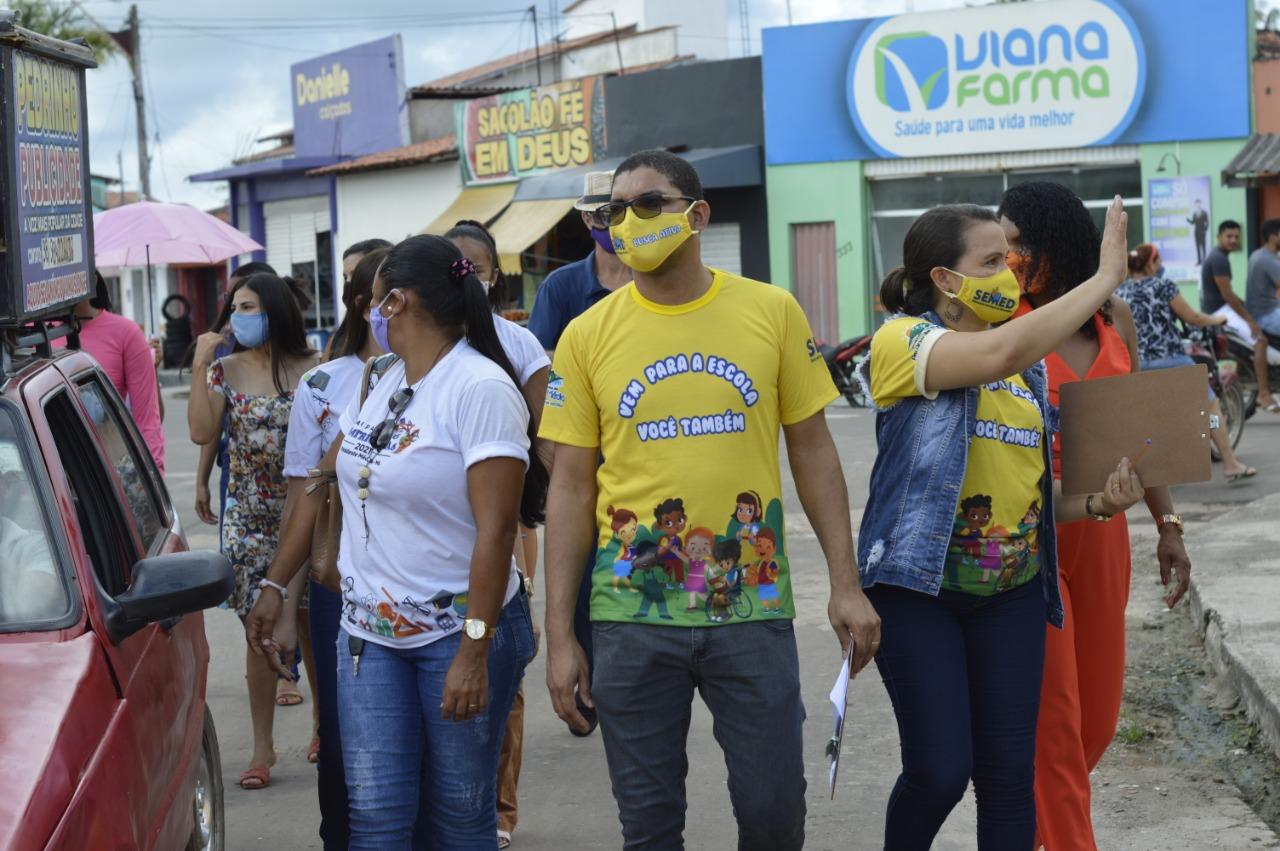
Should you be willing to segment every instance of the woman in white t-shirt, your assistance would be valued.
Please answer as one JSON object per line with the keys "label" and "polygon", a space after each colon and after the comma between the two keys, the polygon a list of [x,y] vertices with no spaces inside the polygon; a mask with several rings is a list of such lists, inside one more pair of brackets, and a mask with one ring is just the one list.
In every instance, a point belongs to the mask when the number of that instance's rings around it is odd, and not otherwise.
{"label": "woman in white t-shirt", "polygon": [[[504,352],[473,265],[443,237],[413,236],[392,249],[375,279],[370,323],[375,340],[398,357],[393,363],[380,362],[381,374],[359,410],[354,404],[341,416],[341,434],[321,466],[335,465],[344,511],[339,560],[344,601],[339,641],[338,682],[341,734],[350,803],[351,850],[408,848],[416,835],[439,847],[487,847],[497,830],[494,783],[505,720],[534,645],[528,605],[511,556],[517,520],[531,526],[541,521],[548,474],[536,455],[531,458],[531,415],[517,388],[517,374]],[[269,577],[292,575],[307,557],[318,500],[307,499],[290,515]],[[273,659],[278,646],[270,636],[281,604],[279,592],[267,594],[252,623],[255,651]]]}
{"label": "woman in white t-shirt", "polygon": [[[372,240],[347,248],[343,266],[355,262],[342,295],[347,311],[331,342],[325,362],[304,374],[295,392],[285,453],[284,474],[289,481],[285,517],[304,499],[308,472],[319,465],[339,435],[339,418],[357,396],[365,362],[384,353],[370,334],[368,316],[372,306],[372,285],[379,267],[392,246],[384,240]],[[338,721],[336,647],[343,602],[340,595],[323,586],[314,576],[308,587],[309,601],[306,623],[299,623],[299,640],[309,631],[315,662],[312,742],[308,754],[310,761],[319,763],[317,777],[321,820],[319,832],[325,843],[345,847],[349,833],[347,795]],[[293,577],[281,578],[281,584],[288,586]],[[351,261],[353,252],[361,255]]]}
{"label": "woman in white t-shirt", "polygon": [[[445,234],[475,266],[476,272],[487,292],[496,330],[521,382],[521,390],[532,413],[535,429],[539,426],[549,378],[550,360],[538,339],[527,329],[497,314],[507,303],[506,283],[501,269],[496,243],[487,228],[477,220],[462,220]],[[508,848],[518,820],[517,790],[522,756],[524,697],[522,689],[516,695],[508,720],[499,762],[497,798],[498,810],[498,849]],[[532,600],[537,563],[538,542],[536,529],[521,525],[516,548],[516,558]],[[540,635],[535,621],[535,655]]]}

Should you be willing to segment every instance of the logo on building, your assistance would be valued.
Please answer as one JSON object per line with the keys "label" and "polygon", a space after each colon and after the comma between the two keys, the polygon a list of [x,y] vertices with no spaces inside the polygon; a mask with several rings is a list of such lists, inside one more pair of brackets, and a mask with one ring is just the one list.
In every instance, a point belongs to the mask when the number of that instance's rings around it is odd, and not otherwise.
{"label": "logo on building", "polygon": [[1141,100],[1145,79],[1145,59],[1141,38],[1128,13],[1114,0],[1047,0],[1043,2],[885,18],[867,27],[848,64],[847,95],[851,117],[866,143],[884,157],[918,156],[1085,146],[1110,143],[1129,126]]}
{"label": "logo on building", "polygon": [[926,32],[910,32],[885,36],[876,43],[875,52],[876,94],[879,102],[898,112],[919,112],[937,109],[946,102],[948,94],[948,75],[949,63],[946,45],[943,40]]}

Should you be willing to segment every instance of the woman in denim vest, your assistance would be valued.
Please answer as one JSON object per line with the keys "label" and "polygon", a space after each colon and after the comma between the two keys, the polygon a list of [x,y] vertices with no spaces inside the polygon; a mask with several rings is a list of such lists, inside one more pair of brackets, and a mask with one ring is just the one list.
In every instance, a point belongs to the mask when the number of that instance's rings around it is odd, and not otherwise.
{"label": "woman in denim vest", "polygon": [[1075,498],[1055,496],[1049,447],[1057,413],[1048,404],[1042,359],[1092,315],[1126,276],[1125,216],[1118,196],[1109,209],[1098,274],[1072,292],[1025,317],[1010,321],[1019,301],[1018,283],[1006,264],[1006,236],[990,210],[971,205],[937,207],[917,219],[904,238],[904,266],[891,272],[882,285],[881,300],[896,316],[877,331],[863,375],[876,406],[878,451],[859,539],[863,586],[882,619],[883,645],[875,658],[898,719],[903,768],[888,803],[885,848],[926,850],[972,778],[977,794],[980,849],[1031,849],[1035,834],[1034,765],[1036,723],[1044,655],[1045,621],[1061,627],[1054,522],[1120,512],[1142,498],[1143,488],[1128,459],[1122,459],[1101,493]]}

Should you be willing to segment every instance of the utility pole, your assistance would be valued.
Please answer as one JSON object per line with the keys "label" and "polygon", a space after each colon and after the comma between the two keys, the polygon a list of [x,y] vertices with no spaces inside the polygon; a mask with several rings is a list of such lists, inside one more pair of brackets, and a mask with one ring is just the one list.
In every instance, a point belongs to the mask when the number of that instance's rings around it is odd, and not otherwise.
{"label": "utility pole", "polygon": [[119,174],[119,193],[117,199],[117,206],[123,205],[125,198],[123,157],[122,150],[118,150],[117,155],[117,162]]}
{"label": "utility pole", "polygon": [[537,72],[537,82],[540,87],[542,84],[542,74],[539,41],[538,23],[536,3],[528,8],[532,15],[535,53],[535,61]]}
{"label": "utility pole", "polygon": [[143,200],[152,199],[150,179],[150,158],[148,153],[142,68],[140,28],[137,5],[132,4],[127,21],[130,37],[131,49],[127,52],[133,75],[133,91],[135,104],[140,182],[140,193]]}

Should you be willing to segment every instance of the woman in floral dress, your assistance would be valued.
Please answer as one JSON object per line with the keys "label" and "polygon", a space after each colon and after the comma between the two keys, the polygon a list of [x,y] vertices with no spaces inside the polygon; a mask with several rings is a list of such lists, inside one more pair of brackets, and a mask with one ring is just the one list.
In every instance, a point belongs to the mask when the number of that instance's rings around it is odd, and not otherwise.
{"label": "woman in floral dress", "polygon": [[[222,533],[223,550],[234,566],[236,582],[229,604],[243,620],[258,597],[266,570],[274,555],[283,518],[287,481],[283,474],[285,444],[293,392],[302,374],[317,363],[318,357],[306,344],[302,317],[288,285],[278,277],[263,273],[250,276],[234,293],[230,326],[236,345],[234,354],[214,360],[215,349],[228,340],[215,331],[200,336],[195,353],[188,418],[192,440],[201,446],[217,439],[224,412],[227,418],[229,478]],[[248,770],[239,777],[245,790],[267,787],[275,755],[272,733],[276,695],[276,675],[263,658],[247,651],[246,664],[254,747]],[[291,592],[295,609],[302,588],[301,573]],[[285,630],[296,629],[296,620],[291,617],[281,627]]]}

